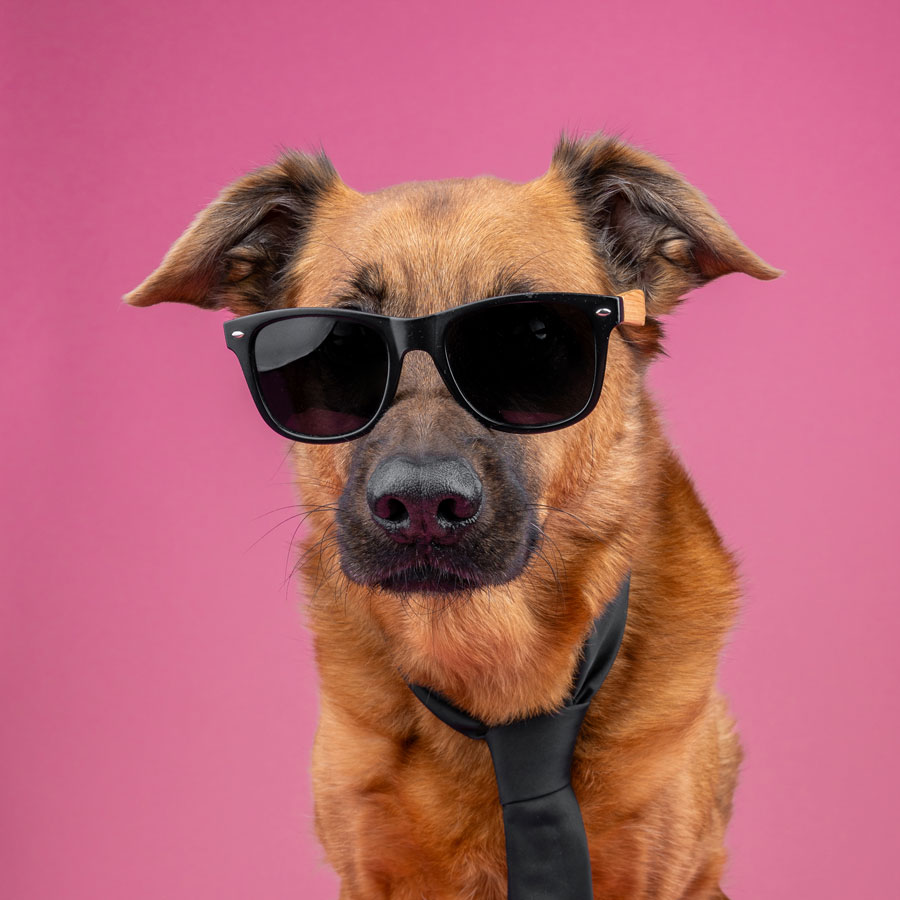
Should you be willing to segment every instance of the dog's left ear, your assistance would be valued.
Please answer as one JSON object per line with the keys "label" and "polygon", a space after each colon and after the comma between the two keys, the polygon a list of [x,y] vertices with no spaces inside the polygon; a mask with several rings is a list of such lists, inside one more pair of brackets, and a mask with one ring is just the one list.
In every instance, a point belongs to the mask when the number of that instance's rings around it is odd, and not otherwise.
{"label": "dog's left ear", "polygon": [[303,235],[313,217],[317,204],[330,189],[343,184],[325,155],[309,156],[289,150],[276,163],[246,175],[225,189],[218,198],[197,216],[192,224],[171,248],[156,271],[122,299],[135,306],[148,306],[161,302],[185,302],[208,308],[229,308],[238,316],[276,307],[283,276],[302,245]]}
{"label": "dog's left ear", "polygon": [[648,313],[655,317],[670,310],[688,291],[722,275],[739,271],[760,279],[773,279],[783,273],[764,262],[741,242],[702,193],[664,161],[611,137],[600,135],[584,140],[562,139],[555,151],[551,171],[564,179],[580,207],[597,252],[617,291],[638,288],[645,292]]}

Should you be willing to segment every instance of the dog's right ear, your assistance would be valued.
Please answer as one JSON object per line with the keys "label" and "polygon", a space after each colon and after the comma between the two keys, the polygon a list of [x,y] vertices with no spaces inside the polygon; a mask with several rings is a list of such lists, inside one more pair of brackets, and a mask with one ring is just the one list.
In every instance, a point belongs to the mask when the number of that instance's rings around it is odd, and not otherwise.
{"label": "dog's right ear", "polygon": [[564,179],[579,207],[595,250],[617,291],[638,288],[646,294],[648,316],[654,318],[671,310],[687,292],[727,273],[742,272],[762,280],[777,278],[782,272],[766,263],[743,244],[702,193],[665,162],[615,138],[600,134],[581,140],[562,139],[554,155],[552,170]]}
{"label": "dog's right ear", "polygon": [[317,204],[330,189],[342,184],[329,160],[323,154],[310,156],[290,151],[283,154],[276,163],[246,175],[225,189],[215,201],[198,215],[190,226],[171,248],[156,271],[122,299],[134,306],[148,306],[161,302],[185,302],[208,308],[229,308],[238,316],[277,307],[284,273],[302,244],[303,234],[310,222]]}

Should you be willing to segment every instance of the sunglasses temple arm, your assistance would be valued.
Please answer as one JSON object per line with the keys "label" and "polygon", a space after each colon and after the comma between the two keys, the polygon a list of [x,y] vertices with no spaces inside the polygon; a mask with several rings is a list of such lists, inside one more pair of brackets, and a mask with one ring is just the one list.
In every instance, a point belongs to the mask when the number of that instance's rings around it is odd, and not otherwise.
{"label": "sunglasses temple arm", "polygon": [[646,311],[645,296],[643,291],[635,289],[625,292],[618,296],[620,303],[620,324],[633,325],[645,325]]}

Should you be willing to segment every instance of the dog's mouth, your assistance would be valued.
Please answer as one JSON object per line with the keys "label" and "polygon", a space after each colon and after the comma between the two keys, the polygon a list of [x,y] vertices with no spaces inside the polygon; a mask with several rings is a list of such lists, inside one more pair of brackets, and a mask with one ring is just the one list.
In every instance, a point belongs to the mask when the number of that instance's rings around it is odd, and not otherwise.
{"label": "dog's mouth", "polygon": [[404,594],[411,593],[449,594],[470,592],[482,586],[483,582],[470,576],[464,576],[445,570],[422,567],[416,567],[382,578],[377,582],[377,586],[383,590]]}
{"label": "dog's mouth", "polygon": [[443,594],[471,592],[487,584],[484,575],[475,569],[451,559],[441,558],[432,546],[417,548],[411,559],[397,560],[391,564],[375,570],[369,577],[371,583],[383,590],[402,594],[417,592],[422,593]]}
{"label": "dog's mouth", "polygon": [[377,557],[377,563],[360,567],[352,557],[342,556],[342,567],[346,575],[358,583],[396,594],[422,593],[439,595],[454,594],[466,594],[488,586],[506,583],[519,575],[535,553],[539,544],[539,532],[533,528],[516,556],[504,566],[493,569],[489,566],[477,564],[477,552],[461,553],[459,548],[433,544],[408,546],[403,548],[383,548]]}

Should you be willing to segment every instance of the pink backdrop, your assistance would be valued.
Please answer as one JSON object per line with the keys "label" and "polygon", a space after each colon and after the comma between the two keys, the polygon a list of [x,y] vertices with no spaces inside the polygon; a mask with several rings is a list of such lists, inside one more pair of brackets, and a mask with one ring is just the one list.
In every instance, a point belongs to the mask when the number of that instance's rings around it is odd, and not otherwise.
{"label": "pink backdrop", "polygon": [[523,181],[544,171],[559,130],[612,129],[666,157],[704,189],[749,245],[788,275],[769,285],[734,275],[699,292],[670,323],[669,353],[652,375],[674,439],[726,539],[742,557],[747,602],[722,670],[748,750],[730,840],[729,891],[736,898],[900,897],[897,865],[898,651],[897,340],[900,306],[893,289],[897,248],[897,4],[885,2],[475,3],[256,2],[38,3],[6,5],[1,29],[3,197],[3,518],[0,627],[0,893],[4,900],[334,898],[337,886],[312,838],[308,764],[316,714],[316,685],[295,588],[284,584],[292,527],[284,443],[260,422],[215,315],[186,307],[123,309],[118,298],[149,273],[195,212],[230,180],[288,146],[325,147],[350,185],[369,190],[400,180],[491,173]]}

